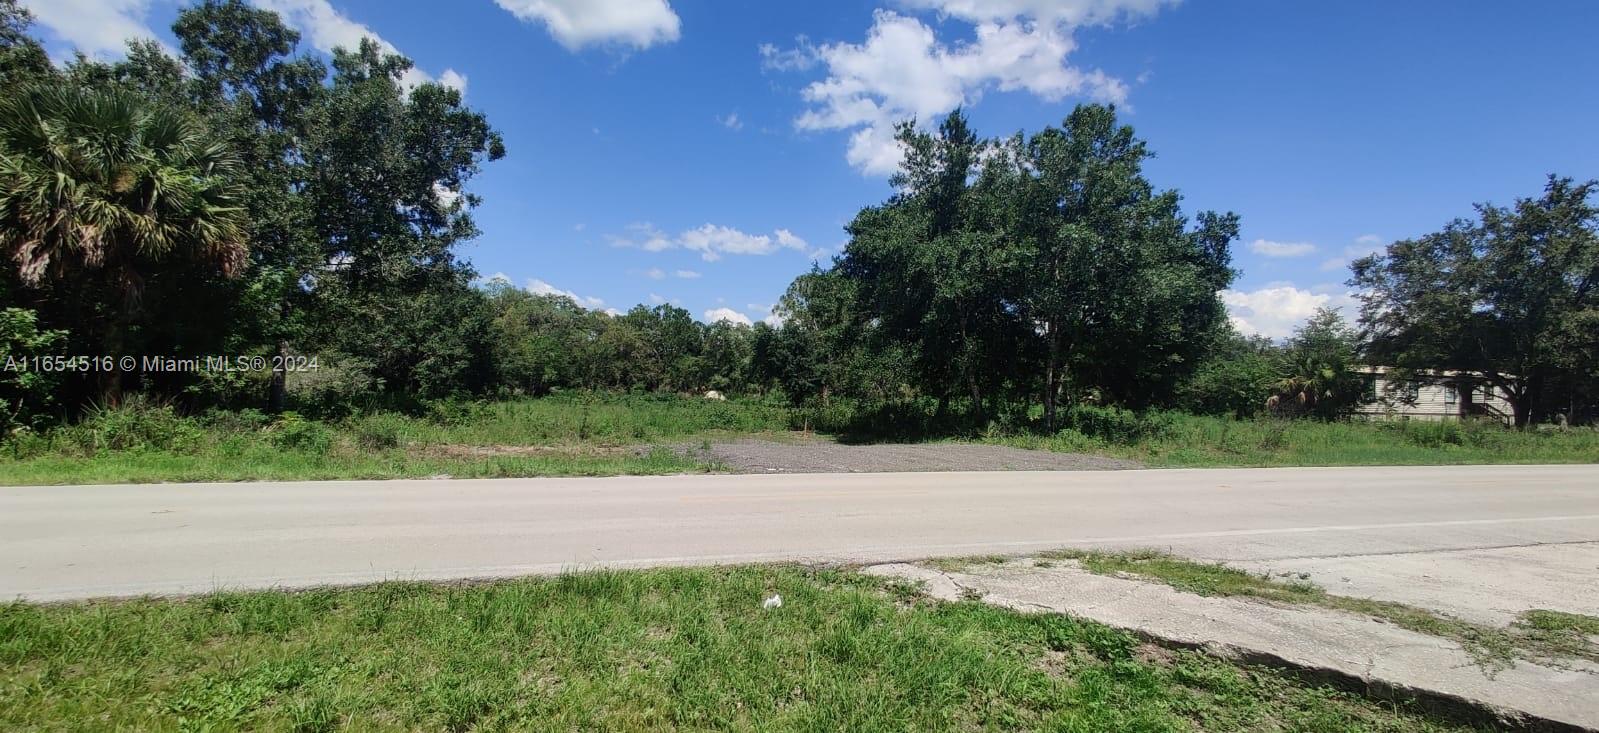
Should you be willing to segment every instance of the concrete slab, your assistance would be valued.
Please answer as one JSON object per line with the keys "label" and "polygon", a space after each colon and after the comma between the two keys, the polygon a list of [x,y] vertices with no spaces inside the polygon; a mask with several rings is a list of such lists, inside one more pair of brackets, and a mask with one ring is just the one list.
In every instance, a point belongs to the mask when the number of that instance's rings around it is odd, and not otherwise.
{"label": "concrete slab", "polygon": [[1599,730],[1599,666],[1574,662],[1568,669],[1519,661],[1489,676],[1460,646],[1448,640],[1406,630],[1369,618],[1312,607],[1276,606],[1249,600],[1195,596],[1158,583],[1094,575],[1067,561],[1041,568],[1025,558],[994,565],[977,565],[963,572],[945,572],[919,565],[899,563],[867,567],[869,574],[926,582],[930,594],[949,601],[977,593],[987,602],[1025,612],[1058,612],[1092,620],[1165,641],[1283,665],[1329,677],[1357,681],[1374,690],[1491,710],[1507,723]]}
{"label": "concrete slab", "polygon": [[1466,620],[1497,626],[1507,626],[1526,610],[1545,609],[1599,616],[1599,541],[1514,547],[1410,553],[1298,558],[1227,563],[1252,572],[1302,577],[1338,595],[1394,601],[1450,614]]}

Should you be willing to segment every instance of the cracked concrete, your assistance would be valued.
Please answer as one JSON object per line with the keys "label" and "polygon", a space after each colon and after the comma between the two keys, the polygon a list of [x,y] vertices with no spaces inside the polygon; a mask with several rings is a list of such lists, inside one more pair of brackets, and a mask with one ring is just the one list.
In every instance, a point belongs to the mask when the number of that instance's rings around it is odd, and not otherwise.
{"label": "cracked concrete", "polygon": [[1351,555],[1234,562],[1228,564],[1252,572],[1308,580],[1338,595],[1393,601],[1449,614],[1465,620],[1495,626],[1507,626],[1523,613],[1536,608],[1599,616],[1599,542],[1581,542],[1412,553]]}
{"label": "cracked concrete", "polygon": [[1280,606],[1245,599],[1191,595],[1158,583],[1092,574],[1069,561],[1053,561],[1044,568],[1023,557],[1000,564],[981,564],[955,573],[903,562],[865,567],[868,574],[923,582],[929,595],[946,600],[960,600],[965,592],[980,594],[982,601],[1028,613],[1047,612],[1064,613],[1124,629],[1171,644],[1200,649],[1253,662],[1283,666],[1363,686],[1375,692],[1491,711],[1506,723],[1542,727],[1599,730],[1599,665],[1576,661],[1559,667],[1518,660],[1489,676],[1456,642],[1406,630],[1378,620],[1316,607]]}

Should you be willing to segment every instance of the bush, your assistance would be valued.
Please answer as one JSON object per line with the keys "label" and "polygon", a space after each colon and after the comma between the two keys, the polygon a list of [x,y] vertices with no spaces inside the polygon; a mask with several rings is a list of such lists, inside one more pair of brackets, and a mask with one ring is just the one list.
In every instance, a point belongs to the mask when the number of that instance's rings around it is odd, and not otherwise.
{"label": "bush", "polygon": [[332,446],[333,437],[331,432],[319,422],[308,420],[293,412],[287,412],[282,414],[272,429],[272,441],[275,446],[281,449],[320,455],[328,453]]}
{"label": "bush", "polygon": [[1073,405],[1064,412],[1065,426],[1084,435],[1112,444],[1129,445],[1163,436],[1172,431],[1176,420],[1171,414],[1160,412],[1150,412],[1141,415],[1119,407],[1103,407],[1088,405]]}
{"label": "bush", "polygon": [[81,422],[63,431],[63,438],[91,454],[102,450],[123,451],[161,450],[179,452],[192,451],[200,443],[203,432],[194,421],[178,415],[170,404],[159,403],[141,395],[132,395],[116,406],[99,406],[91,408]]}
{"label": "bush", "polygon": [[0,441],[21,427],[39,428],[46,413],[54,404],[55,395],[63,373],[59,371],[33,369],[26,361],[33,357],[50,356],[52,350],[65,340],[66,332],[57,330],[40,331],[37,327],[37,317],[34,311],[16,308],[0,308]]}
{"label": "bush", "polygon": [[1437,448],[1449,445],[1458,446],[1464,444],[1464,435],[1459,423],[1452,421],[1402,421],[1391,423],[1400,431],[1407,442],[1425,448]]}
{"label": "bush", "polygon": [[299,410],[309,414],[320,416],[346,415],[370,406],[381,394],[384,382],[374,375],[374,367],[370,361],[338,354],[322,354],[316,356],[317,369],[291,372],[286,373],[285,388],[290,402]]}
{"label": "bush", "polygon": [[237,410],[217,409],[208,410],[199,420],[207,428],[220,433],[243,434],[260,432],[272,424],[273,418],[257,408],[246,408]]}
{"label": "bush", "polygon": [[409,421],[403,416],[392,413],[379,413],[352,421],[351,428],[358,446],[364,450],[383,450],[395,448],[404,444],[409,427]]}

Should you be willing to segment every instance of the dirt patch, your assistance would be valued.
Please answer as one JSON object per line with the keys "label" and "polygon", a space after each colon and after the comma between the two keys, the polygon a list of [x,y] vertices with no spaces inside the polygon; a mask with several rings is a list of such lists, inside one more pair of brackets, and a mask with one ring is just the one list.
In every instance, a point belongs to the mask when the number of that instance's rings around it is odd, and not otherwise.
{"label": "dirt patch", "polygon": [[742,440],[679,448],[681,453],[700,459],[713,461],[736,473],[842,473],[865,472],[1046,470],[1110,470],[1143,468],[1138,462],[1092,455],[1029,450],[1003,446],[962,443],[884,444],[847,445],[818,440],[800,441]]}

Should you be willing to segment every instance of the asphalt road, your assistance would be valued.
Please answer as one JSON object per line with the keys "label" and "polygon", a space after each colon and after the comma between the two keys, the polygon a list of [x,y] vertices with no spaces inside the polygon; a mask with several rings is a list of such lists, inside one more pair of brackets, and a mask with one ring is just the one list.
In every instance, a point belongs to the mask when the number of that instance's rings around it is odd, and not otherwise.
{"label": "asphalt road", "polygon": [[988,553],[1018,553],[1061,546],[1158,547],[1197,557],[1251,561],[1509,547],[1599,541],[1599,466],[1417,467],[695,476],[541,479],[199,484],[0,488],[0,598],[42,600],[355,583],[377,580],[499,577],[587,567],[730,563],[778,560],[881,561]]}

